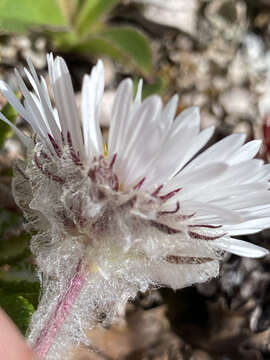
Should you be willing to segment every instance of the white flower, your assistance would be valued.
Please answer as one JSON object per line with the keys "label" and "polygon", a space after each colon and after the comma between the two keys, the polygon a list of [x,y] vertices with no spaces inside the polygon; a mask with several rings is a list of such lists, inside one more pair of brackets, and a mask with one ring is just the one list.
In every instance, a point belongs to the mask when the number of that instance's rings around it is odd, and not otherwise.
{"label": "white flower", "polygon": [[[11,104],[32,127],[37,136],[33,139],[27,137],[15,127],[1,114],[1,119],[10,124],[28,148],[29,161],[25,164],[19,163],[15,169],[14,194],[17,203],[22,207],[29,222],[40,231],[32,240],[32,251],[36,254],[38,266],[43,275],[44,294],[39,309],[33,319],[30,340],[41,357],[48,353],[48,358],[56,359],[56,349],[65,343],[61,337],[67,334],[74,341],[82,341],[80,330],[93,323],[94,313],[106,312],[107,321],[113,320],[116,310],[139,290],[145,291],[150,284],[157,286],[166,285],[176,289],[206,280],[218,274],[219,261],[224,251],[247,257],[260,257],[267,254],[268,250],[232,237],[257,232],[268,227],[270,222],[269,166],[254,157],[258,152],[261,142],[256,140],[245,143],[245,134],[232,134],[200,153],[214,132],[213,126],[200,131],[200,120],[198,108],[192,107],[175,116],[179,97],[174,96],[163,109],[161,99],[154,95],[141,102],[142,81],[139,84],[136,97],[133,101],[133,85],[131,79],[126,79],[119,85],[114,103],[108,145],[104,145],[99,124],[100,106],[104,89],[104,72],[101,60],[93,69],[90,76],[84,76],[82,94],[81,121],[75,101],[70,75],[63,58],[48,55],[49,72],[55,107],[51,103],[45,79],[38,77],[31,63],[25,72],[33,88],[33,93],[27,89],[19,73],[15,71],[24,100],[22,105],[4,81],[0,83],[1,91]],[[67,316],[49,315],[55,307],[59,309],[59,297],[63,304],[69,298],[67,309],[74,303],[74,314],[63,324]],[[60,339],[54,339],[49,324],[57,322],[53,329],[62,327]],[[77,279],[74,273],[83,275]],[[41,337],[48,339],[41,343]],[[48,350],[53,342],[55,347]]]}

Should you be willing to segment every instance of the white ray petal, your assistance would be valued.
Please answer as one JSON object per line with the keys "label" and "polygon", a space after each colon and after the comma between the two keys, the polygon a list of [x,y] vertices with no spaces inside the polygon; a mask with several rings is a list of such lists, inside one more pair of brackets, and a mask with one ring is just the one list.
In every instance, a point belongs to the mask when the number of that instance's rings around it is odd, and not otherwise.
{"label": "white ray petal", "polygon": [[[29,121],[30,125],[36,124],[38,128],[42,129],[42,134],[43,136],[47,136],[48,132],[50,135],[50,130],[46,121],[44,122],[42,115],[32,96],[31,92],[28,90],[21,76],[17,70],[15,68],[15,75],[20,89],[25,99],[25,108],[27,115],[26,120]],[[28,107],[26,109],[26,105],[27,103]]]}
{"label": "white ray petal", "polygon": [[211,163],[213,164],[208,164],[198,169],[193,169],[186,173],[181,172],[176,176],[171,179],[164,187],[161,192],[162,195],[177,188],[183,188],[183,191],[179,192],[179,197],[181,200],[185,199],[194,198],[198,193],[201,194],[202,190],[207,187],[208,189],[214,183],[218,182],[219,179],[222,179],[225,172],[228,168],[228,165],[225,163]]}
{"label": "white ray petal", "polygon": [[125,151],[127,139],[124,134],[127,133],[130,135],[130,133],[127,129],[129,125],[128,123],[131,109],[132,101],[133,85],[131,79],[126,79],[122,81],[118,87],[112,111],[112,117],[111,124],[109,132],[108,146],[109,154],[114,155],[116,152],[118,155],[118,160],[121,155],[121,150]]}
{"label": "white ray petal", "polygon": [[244,143],[246,136],[245,134],[233,134],[226,137],[210,147],[201,154],[199,155],[192,161],[187,165],[184,171],[186,171],[192,168],[197,167],[204,165],[208,163],[220,161],[225,161]]}
{"label": "white ray petal", "polygon": [[[192,221],[198,221],[198,219],[204,219],[209,217],[213,218],[218,218],[219,224],[227,223],[228,224],[236,224],[240,222],[244,221],[243,217],[235,211],[221,207],[220,207],[215,204],[210,204],[201,202],[194,200],[190,200],[186,201],[182,201],[181,204],[182,210],[184,214],[190,214],[195,213],[194,218],[193,216]],[[211,222],[207,222],[205,221],[199,223],[206,224],[206,223],[211,224]]]}
{"label": "white ray petal", "polygon": [[213,245],[221,249],[236,255],[252,258],[259,258],[264,256],[268,254],[270,252],[266,249],[258,246],[238,239],[232,238],[227,238],[229,237],[225,238],[222,238],[218,239],[213,242]]}
{"label": "white ray petal", "polygon": [[46,81],[44,77],[42,76],[40,76],[41,84],[42,90],[43,88],[43,93],[45,97],[47,103],[51,110],[52,109],[53,109],[51,102],[49,93]]}
{"label": "white ray petal", "polygon": [[[27,116],[26,115],[26,119],[41,138],[48,146],[48,134],[50,134],[51,133],[49,128],[47,124],[44,120],[41,113],[34,100],[31,94],[27,88],[21,76],[17,70],[15,68],[15,75],[22,93],[25,99],[24,103]],[[52,148],[51,146],[48,147]]]}
{"label": "white ray petal", "polygon": [[147,172],[146,180],[144,183],[144,188],[163,183],[167,180],[171,179],[179,170],[182,164],[182,162],[177,159],[183,159],[186,153],[187,153],[199,130],[199,114],[197,108],[190,108],[181,113],[181,117],[177,118],[169,129],[169,133],[164,142],[165,143],[160,142],[158,155],[150,168]]}
{"label": "white ray petal", "polygon": [[173,122],[176,112],[178,104],[179,99],[178,95],[174,95],[168,102],[162,111],[160,115],[160,119],[158,120],[158,124],[160,128],[160,131],[166,134],[167,133],[171,130],[171,125],[172,127]]}
{"label": "white ray petal", "polygon": [[265,191],[269,188],[269,184],[265,182],[260,183],[242,184],[237,185],[227,186],[220,186],[218,183],[216,186],[212,187],[209,186],[208,190],[204,192],[197,192],[196,196],[197,200],[201,201],[212,202],[218,202],[233,196],[245,196],[245,197],[249,194],[259,191],[265,190]]}
{"label": "white ray petal", "polygon": [[255,209],[248,209],[241,211],[241,215],[242,213],[246,220],[254,220],[267,217],[270,217],[270,204],[264,204],[266,205],[262,205],[258,208],[254,210]]}
{"label": "white ray petal", "polygon": [[170,137],[174,137],[175,135],[180,136],[181,136],[181,131],[186,128],[192,128],[194,132],[194,135],[197,135],[199,131],[200,127],[200,115],[199,108],[194,106],[186,109],[181,112],[176,118],[174,122],[174,125],[171,132]]}
{"label": "white ray petal", "polygon": [[23,106],[14,93],[10,88],[5,82],[1,80],[0,83],[0,90],[3,95],[16,111],[26,120],[27,120],[27,114]]}
{"label": "white ray petal", "polygon": [[[152,181],[148,180],[149,174],[155,169],[160,155],[158,154],[163,152],[163,142],[164,142],[172,124],[176,112],[178,101],[178,97],[176,94],[166,105],[163,110],[161,110],[162,104],[160,100],[157,100],[158,107],[156,117],[150,116],[145,121],[145,125],[140,137],[134,142],[134,150],[132,150],[133,156],[137,150],[136,160],[134,160],[132,170],[134,173],[133,180],[140,180],[144,177],[146,177],[146,181],[143,185],[143,189],[147,183]],[[152,105],[144,105],[148,107]],[[133,159],[129,159],[131,163]],[[141,151],[142,147],[144,151]]]}
{"label": "white ray petal", "polygon": [[0,112],[0,119],[2,120],[12,128],[15,133],[26,147],[30,147],[33,143],[31,139],[27,136],[13,124]]}
{"label": "white ray petal", "polygon": [[28,79],[36,94],[38,94],[38,88],[36,83],[33,77],[30,72],[29,72],[27,68],[24,68],[24,71]]}
{"label": "white ray petal", "polygon": [[39,111],[43,121],[46,125],[47,129],[49,129],[49,133],[52,134],[53,134],[48,123],[45,112],[44,113],[44,108],[43,108],[41,103],[38,97],[34,93],[30,92],[29,93],[36,106]]}
{"label": "white ray petal", "polygon": [[49,140],[48,136],[49,130],[46,125],[42,120],[41,114],[40,113],[38,109],[31,103],[26,99],[25,98],[24,105],[26,110],[28,114],[29,122],[31,126],[37,135],[39,135],[40,138],[54,154],[55,150]]}
{"label": "white ray petal", "polygon": [[[123,180],[126,186],[130,185],[137,179],[138,175],[143,172],[145,164],[150,162],[152,159],[152,153],[151,144],[156,148],[157,144],[158,134],[157,121],[159,117],[162,105],[161,99],[157,96],[150,96],[142,104],[140,109],[138,111],[138,122],[133,132],[128,135],[129,141],[126,148],[124,156],[123,158],[125,162],[125,176]],[[146,146],[145,147],[146,142],[151,143]]]}
{"label": "white ray petal", "polygon": [[56,108],[53,108],[53,112],[56,123],[60,131],[62,131],[60,122],[58,112]]}
{"label": "white ray petal", "polygon": [[254,157],[258,152],[261,146],[262,142],[261,140],[254,140],[245,144],[234,154],[232,156],[228,161],[229,164],[231,165],[239,163],[254,158]]}
{"label": "white ray petal", "polygon": [[258,159],[252,159],[239,164],[237,164],[230,166],[224,175],[220,180],[218,185],[219,187],[224,186],[231,186],[237,184],[253,183],[262,179],[264,175],[264,168],[263,161]]}
{"label": "white ray petal", "polygon": [[47,125],[50,130],[50,133],[53,137],[56,142],[61,143],[61,136],[60,131],[55,119],[51,104],[49,98],[48,100],[47,88],[44,84],[42,85],[39,80],[37,74],[31,61],[29,59],[27,60],[31,73],[31,75],[26,68],[24,69],[27,76],[32,86],[35,91],[38,98],[38,103],[36,100],[36,104],[37,104],[43,117],[43,120]]}
{"label": "white ray petal", "polygon": [[84,159],[85,152],[84,151],[82,135],[81,131],[80,122],[76,105],[74,92],[70,75],[65,62],[63,58],[58,57],[54,60],[49,56],[48,62],[52,85],[56,106],[58,113],[62,131],[63,131],[63,136],[67,144],[68,142],[67,135],[69,131],[72,141],[72,145],[75,150],[79,152],[81,159]]}
{"label": "white ray petal", "polygon": [[248,196],[245,194],[241,194],[238,196],[233,196],[233,194],[230,194],[232,195],[228,197],[228,196],[223,199],[220,199],[216,201],[215,200],[211,201],[211,204],[215,204],[215,205],[219,204],[220,207],[222,207],[233,210],[242,210],[248,208],[257,207],[257,206],[270,204],[270,191],[266,190],[260,190],[262,191],[257,191],[253,193],[248,194]]}
{"label": "white ray petal", "polygon": [[[228,224],[236,224],[240,222],[244,221],[244,218],[234,210],[221,207],[215,204],[212,204],[201,202],[194,200],[190,200],[186,201],[182,201],[181,204],[184,213],[190,214],[195,213],[195,215],[193,219],[213,217],[219,217],[219,224],[227,223]],[[206,223],[204,220],[204,224]],[[209,223],[211,222],[206,222]]]}
{"label": "white ray petal", "polygon": [[94,155],[99,154],[103,154],[103,144],[101,132],[99,122],[99,116],[101,103],[104,90],[104,72],[103,63],[100,61],[98,61],[97,65],[93,68],[90,76],[86,75],[83,80],[82,97],[82,106],[81,110],[82,114],[83,130],[86,153],[90,158]]}
{"label": "white ray petal", "polygon": [[[149,175],[151,172],[148,172],[149,183],[151,179],[153,184],[161,183],[169,179],[171,180],[168,183],[164,188],[164,190],[169,188],[172,189],[178,187],[186,181],[181,177],[186,175],[188,175],[195,170],[196,172],[196,168],[187,169],[185,168],[181,171],[180,171],[183,166],[207,143],[213,134],[215,127],[208,127],[195,137],[192,129],[187,130],[178,135],[183,137],[182,146],[179,146],[176,137],[175,148],[169,140],[165,145],[163,145],[161,150],[162,154],[157,158],[152,170],[154,171],[150,180]],[[164,163],[166,164],[168,157],[174,160],[170,169],[167,174],[164,170]],[[190,137],[189,141],[185,142],[188,135]],[[159,169],[159,176],[156,174],[158,170],[155,169]],[[169,175],[170,174],[176,174],[177,175]],[[203,174],[205,172],[202,170]]]}
{"label": "white ray petal", "polygon": [[241,235],[257,233],[258,232],[269,227],[270,225],[270,206],[268,209],[268,217],[259,218],[259,215],[256,219],[246,221],[238,224],[232,225],[227,225],[223,226],[224,230],[228,235],[233,236],[237,236]]}
{"label": "white ray petal", "polygon": [[135,104],[136,106],[141,104],[142,100],[142,93],[143,83],[143,79],[140,79],[138,83],[138,85],[136,95],[134,102],[134,106]]}
{"label": "white ray petal", "polygon": [[179,171],[197,154],[208,142],[213,135],[215,128],[214,126],[210,126],[202,131],[195,137],[191,140],[189,145],[186,150],[178,164],[178,171]]}

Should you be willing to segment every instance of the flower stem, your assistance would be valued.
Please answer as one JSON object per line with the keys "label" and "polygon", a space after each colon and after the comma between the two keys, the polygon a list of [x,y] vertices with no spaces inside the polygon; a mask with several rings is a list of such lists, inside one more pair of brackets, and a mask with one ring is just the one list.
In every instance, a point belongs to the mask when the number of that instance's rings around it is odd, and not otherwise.
{"label": "flower stem", "polygon": [[86,276],[81,271],[82,260],[80,260],[73,275],[69,281],[66,290],[59,300],[53,313],[41,331],[33,347],[35,353],[39,359],[45,359],[45,358],[59,331],[65,320],[69,314],[72,306],[76,300],[86,280]]}

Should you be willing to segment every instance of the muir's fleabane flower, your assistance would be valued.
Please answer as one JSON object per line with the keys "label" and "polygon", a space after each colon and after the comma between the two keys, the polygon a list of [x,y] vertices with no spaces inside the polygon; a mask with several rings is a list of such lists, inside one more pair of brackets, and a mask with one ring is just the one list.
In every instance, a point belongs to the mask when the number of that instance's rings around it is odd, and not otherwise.
{"label": "muir's fleabane flower", "polygon": [[218,275],[220,259],[225,251],[247,257],[261,257],[268,253],[265,249],[234,238],[239,235],[255,233],[269,226],[270,217],[269,166],[254,158],[262,142],[256,140],[246,143],[244,134],[232,134],[200,153],[213,134],[213,126],[200,131],[199,110],[191,107],[175,117],[179,97],[174,96],[164,108],[159,96],[152,96],[141,102],[142,83],[140,83],[134,100],[132,80],[126,79],[119,85],[114,104],[108,144],[104,144],[99,124],[99,116],[104,87],[104,72],[101,60],[93,69],[90,76],[86,75],[83,80],[81,114],[76,106],[70,75],[63,58],[48,55],[50,81],[54,100],[52,105],[45,80],[37,75],[31,63],[25,73],[34,91],[29,91],[19,73],[15,72],[24,99],[21,104],[5,82],[0,83],[1,92],[13,106],[32,127],[35,133],[33,138],[28,137],[15,127],[1,114],[0,118],[10,124],[28,148],[27,162],[18,161],[14,169],[13,192],[18,205],[23,209],[29,228],[35,230],[31,246],[36,258],[42,284],[42,295],[39,307],[32,319],[29,335],[29,342],[41,359],[62,359],[66,345],[86,341],[83,330],[99,323],[110,323],[129,299],[135,297],[138,291],[145,291],[150,286],[169,286],[175,289],[206,281]]}

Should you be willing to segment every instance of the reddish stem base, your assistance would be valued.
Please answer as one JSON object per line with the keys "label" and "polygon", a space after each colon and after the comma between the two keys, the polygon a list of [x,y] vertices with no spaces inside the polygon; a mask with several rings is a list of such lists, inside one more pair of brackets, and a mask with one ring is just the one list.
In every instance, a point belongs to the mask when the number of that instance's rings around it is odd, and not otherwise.
{"label": "reddish stem base", "polygon": [[60,298],[53,313],[45,326],[42,330],[35,343],[33,349],[35,353],[39,359],[45,359],[46,356],[50,348],[54,341],[59,329],[60,329],[70,312],[70,310],[82,288],[84,284],[86,279],[85,275],[81,271],[81,260],[77,266],[74,274],[70,280],[68,284],[67,288],[65,292]]}

